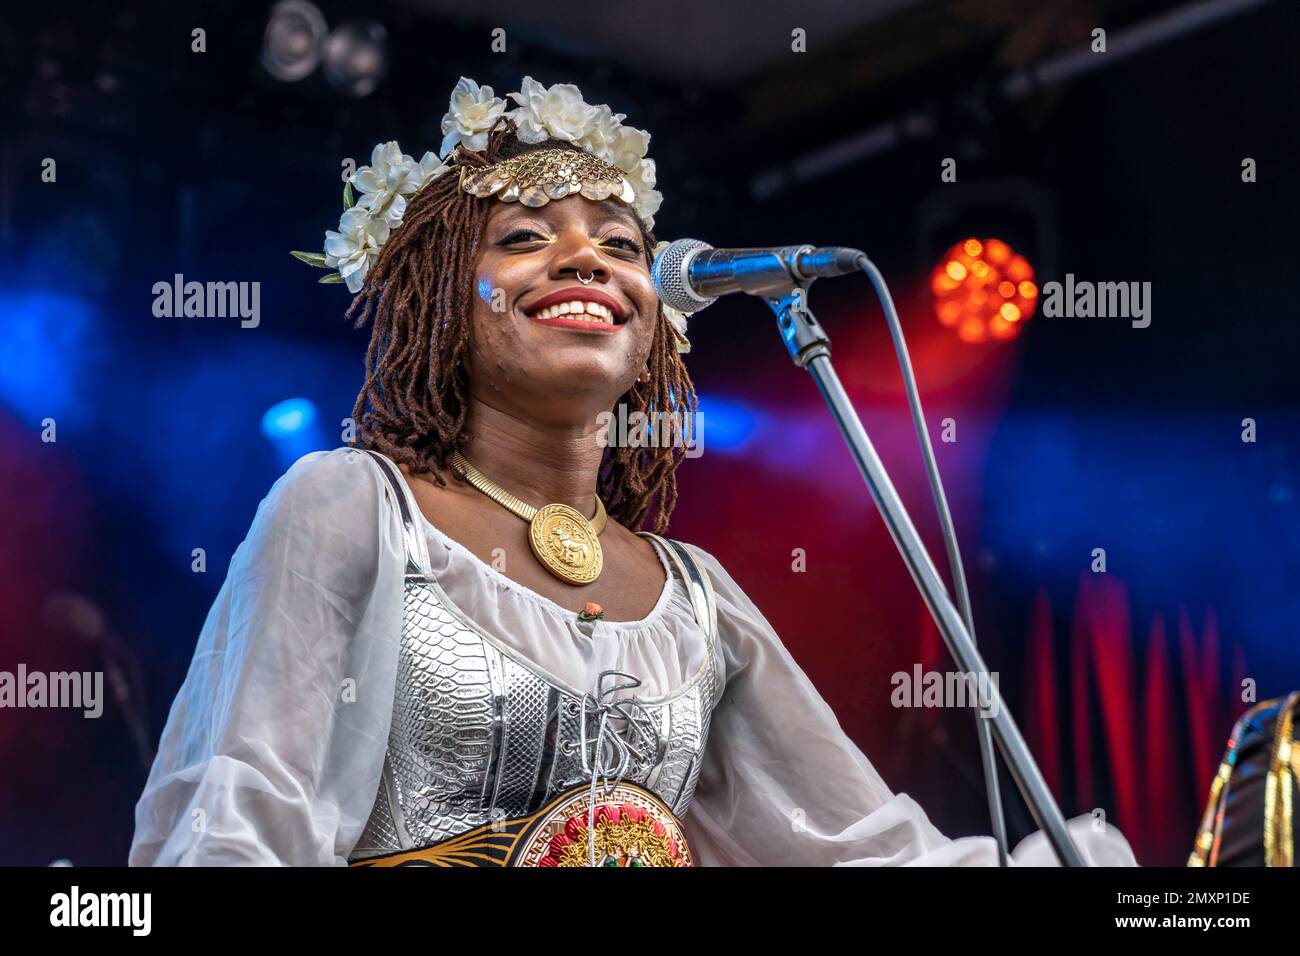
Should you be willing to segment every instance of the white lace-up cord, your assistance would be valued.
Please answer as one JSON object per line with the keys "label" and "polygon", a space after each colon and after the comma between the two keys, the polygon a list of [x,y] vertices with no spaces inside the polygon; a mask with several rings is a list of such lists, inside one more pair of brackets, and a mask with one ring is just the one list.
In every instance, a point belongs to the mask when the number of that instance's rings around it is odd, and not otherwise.
{"label": "white lace-up cord", "polygon": [[[604,779],[604,794],[608,793],[621,782],[633,756],[644,762],[648,756],[644,748],[648,744],[652,751],[658,744],[658,735],[652,730],[653,720],[648,710],[635,696],[611,699],[617,691],[639,687],[642,681],[632,675],[618,670],[605,670],[598,676],[596,695],[584,694],[580,716],[580,750],[583,772],[590,775],[588,822],[589,866],[596,866],[594,835],[594,815],[598,779]],[[631,742],[607,723],[611,715],[623,718],[636,739]],[[594,716],[600,716],[594,747],[588,748],[587,719],[589,709]],[[627,682],[604,687],[606,680],[612,677],[626,678]],[[606,752],[606,744],[610,744],[608,758]],[[616,771],[614,778],[610,783],[610,774]],[[589,748],[593,756],[589,760]]]}

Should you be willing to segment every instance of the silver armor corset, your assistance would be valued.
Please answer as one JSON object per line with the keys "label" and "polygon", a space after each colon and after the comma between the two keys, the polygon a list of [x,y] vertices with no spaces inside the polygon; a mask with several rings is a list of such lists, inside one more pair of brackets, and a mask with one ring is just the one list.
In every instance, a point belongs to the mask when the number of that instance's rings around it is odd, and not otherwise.
{"label": "silver armor corset", "polygon": [[568,686],[472,622],[451,601],[428,570],[427,546],[415,503],[403,476],[387,458],[371,452],[383,471],[395,506],[401,509],[408,561],[404,592],[405,605],[392,720],[382,776],[373,810],[348,862],[429,845],[485,824],[527,815],[570,788],[589,783],[603,769],[604,779],[613,779],[611,768],[622,757],[621,778],[645,787],[664,801],[679,819],[687,812],[699,774],[711,712],[722,692],[716,665],[716,613],[710,584],[680,543],[645,533],[684,582],[709,643],[704,662],[685,684],[659,698],[631,697],[626,691],[636,683],[617,671],[588,693]]}

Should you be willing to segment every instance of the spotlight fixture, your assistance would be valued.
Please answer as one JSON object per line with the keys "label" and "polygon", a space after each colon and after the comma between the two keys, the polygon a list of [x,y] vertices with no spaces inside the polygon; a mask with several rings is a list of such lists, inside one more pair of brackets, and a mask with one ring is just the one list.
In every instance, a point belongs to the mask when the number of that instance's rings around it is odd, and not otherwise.
{"label": "spotlight fixture", "polygon": [[324,16],[316,6],[305,0],[283,0],[272,8],[264,35],[261,62],[270,75],[284,82],[296,82],[311,74],[320,63],[322,46],[329,31]]}
{"label": "spotlight fixture", "polygon": [[362,98],[373,92],[387,75],[389,64],[387,33],[381,24],[373,22],[356,21],[343,24],[330,33],[324,44],[323,54],[325,75],[331,84],[340,91],[355,98]]}

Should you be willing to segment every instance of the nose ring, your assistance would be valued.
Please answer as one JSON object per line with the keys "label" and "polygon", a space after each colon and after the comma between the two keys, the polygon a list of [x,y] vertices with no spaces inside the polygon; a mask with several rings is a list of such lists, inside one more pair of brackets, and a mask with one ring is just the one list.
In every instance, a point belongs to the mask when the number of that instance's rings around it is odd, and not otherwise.
{"label": "nose ring", "polygon": [[577,275],[578,280],[585,285],[590,284],[594,279],[594,271],[588,278],[584,278],[580,272]]}

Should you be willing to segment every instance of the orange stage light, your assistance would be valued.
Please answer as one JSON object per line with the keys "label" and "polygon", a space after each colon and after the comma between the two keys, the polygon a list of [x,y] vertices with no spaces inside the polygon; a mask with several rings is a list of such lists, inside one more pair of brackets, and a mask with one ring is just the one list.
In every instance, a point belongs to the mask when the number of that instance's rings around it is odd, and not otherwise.
{"label": "orange stage light", "polygon": [[1038,295],[1033,270],[1026,259],[1001,240],[969,238],[950,247],[931,274],[931,287],[934,294],[936,315],[943,325],[955,328],[963,342],[1013,339],[1033,313]]}

